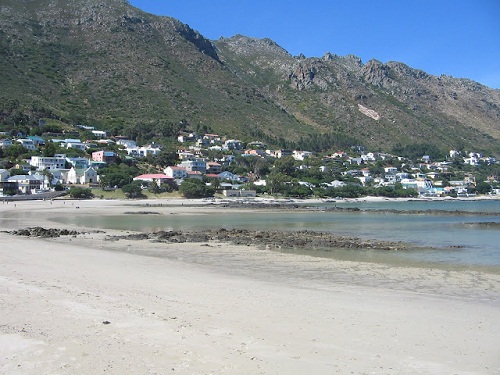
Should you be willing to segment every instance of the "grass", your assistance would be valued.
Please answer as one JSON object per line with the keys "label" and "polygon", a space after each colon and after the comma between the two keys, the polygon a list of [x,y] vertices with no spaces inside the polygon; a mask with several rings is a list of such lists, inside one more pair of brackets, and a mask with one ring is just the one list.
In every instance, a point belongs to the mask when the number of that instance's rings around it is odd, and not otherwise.
{"label": "grass", "polygon": [[[92,189],[92,193],[93,193],[96,199],[124,200],[128,199],[125,194],[121,189],[111,190],[104,190],[100,188],[95,188],[97,189]],[[144,197],[146,197],[141,199],[176,199],[183,198],[181,194],[177,192],[156,194],[150,192],[146,190],[143,193]]]}

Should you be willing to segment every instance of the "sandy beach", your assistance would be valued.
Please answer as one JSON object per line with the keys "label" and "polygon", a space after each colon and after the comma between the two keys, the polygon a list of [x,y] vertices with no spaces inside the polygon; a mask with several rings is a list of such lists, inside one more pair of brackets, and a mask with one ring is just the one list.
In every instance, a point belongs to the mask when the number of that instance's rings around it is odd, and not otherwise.
{"label": "sandy beach", "polygon": [[136,203],[98,200],[72,202],[58,200],[0,203],[0,347],[0,374],[381,374],[500,374],[500,274],[465,270],[457,271],[344,261],[283,253],[249,246],[242,247],[223,243],[194,243],[170,244],[124,240],[110,241],[108,236],[119,232],[86,230],[83,234],[48,239],[14,236],[6,231],[33,226],[61,229],[61,225],[47,219],[55,216],[120,214],[126,211],[144,210],[144,204],[155,204],[155,210],[187,215],[201,210],[214,215],[219,209],[201,201],[173,201]]}

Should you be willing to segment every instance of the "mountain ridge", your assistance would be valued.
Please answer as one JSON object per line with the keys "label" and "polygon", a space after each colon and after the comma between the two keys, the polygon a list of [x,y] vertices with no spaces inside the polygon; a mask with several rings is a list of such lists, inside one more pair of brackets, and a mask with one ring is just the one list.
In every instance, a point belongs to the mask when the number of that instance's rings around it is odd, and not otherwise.
{"label": "mountain ridge", "polygon": [[[357,143],[382,150],[426,142],[436,148],[472,148],[500,154],[500,90],[490,89],[471,80],[443,76],[437,77],[399,62],[362,61],[354,55],[338,56],[328,52],[322,57],[293,56],[271,39],[250,38],[240,35],[211,41],[181,22],[170,17],[152,15],[132,6],[125,0],[98,1],[36,0],[5,0],[0,7],[0,72],[2,80],[4,103],[17,99],[20,112],[28,113],[27,107],[45,110],[32,113],[32,118],[43,112],[70,124],[91,123],[137,140],[155,139],[172,137],[182,128],[211,131],[252,140],[259,139],[283,147],[290,146],[325,150]],[[3,124],[9,119],[6,103],[3,107]]]}

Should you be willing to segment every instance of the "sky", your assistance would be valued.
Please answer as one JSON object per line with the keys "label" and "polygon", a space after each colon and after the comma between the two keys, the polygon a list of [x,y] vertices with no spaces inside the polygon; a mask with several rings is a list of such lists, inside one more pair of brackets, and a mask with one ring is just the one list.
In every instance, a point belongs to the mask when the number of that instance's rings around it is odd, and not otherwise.
{"label": "sky", "polygon": [[382,62],[397,61],[438,76],[444,74],[459,78],[468,78],[490,87],[500,89],[500,0],[292,0],[129,0],[130,4],[147,12],[175,18],[201,33],[204,37],[213,40],[238,34],[258,38],[270,38],[295,57],[301,53],[308,57],[321,57],[327,52],[339,55],[353,54],[361,58],[364,63],[371,59],[376,59]]}

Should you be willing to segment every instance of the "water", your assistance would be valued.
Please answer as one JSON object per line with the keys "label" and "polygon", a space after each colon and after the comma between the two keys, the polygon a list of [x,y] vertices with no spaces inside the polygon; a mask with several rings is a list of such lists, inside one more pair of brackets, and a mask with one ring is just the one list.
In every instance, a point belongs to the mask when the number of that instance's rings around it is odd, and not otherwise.
{"label": "water", "polygon": [[[308,230],[329,232],[336,235],[393,241],[401,241],[412,244],[421,249],[406,251],[390,252],[367,250],[358,251],[342,249],[325,251],[320,249],[300,251],[316,256],[331,257],[339,259],[389,263],[396,265],[405,264],[436,266],[483,267],[500,271],[500,226],[474,225],[483,222],[500,223],[500,201],[491,201],[445,201],[433,202],[421,201],[399,202],[388,201],[378,202],[345,202],[325,203],[320,206],[357,207],[364,211],[358,212],[319,211],[303,212],[233,212],[229,210],[221,213],[178,215],[126,215],[93,217],[81,216],[59,219],[60,223],[69,221],[79,226],[138,231],[177,230],[198,230],[214,228],[291,231]],[[429,210],[464,211],[470,214],[454,215],[429,213],[421,214],[376,212],[383,209],[416,211]],[[489,215],[479,215],[475,213],[489,213]]]}

